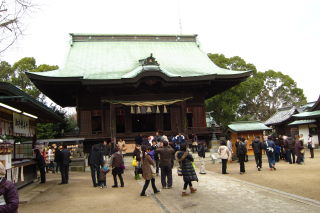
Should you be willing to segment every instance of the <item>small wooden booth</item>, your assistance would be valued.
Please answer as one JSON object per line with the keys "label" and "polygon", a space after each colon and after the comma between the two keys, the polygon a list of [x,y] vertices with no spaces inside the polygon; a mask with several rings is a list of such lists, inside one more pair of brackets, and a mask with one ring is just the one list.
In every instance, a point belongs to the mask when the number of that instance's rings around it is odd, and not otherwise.
{"label": "small wooden booth", "polygon": [[263,141],[264,131],[269,131],[273,129],[271,128],[270,128],[263,124],[262,122],[258,121],[242,121],[240,122],[234,122],[227,126],[229,127],[228,132],[230,133],[232,144],[233,153],[235,154],[236,152],[236,148],[235,144],[238,137],[242,137],[246,139],[247,141],[247,145],[248,155],[254,155],[252,147],[252,142],[255,138],[256,136],[260,136],[261,140],[262,141]]}
{"label": "small wooden booth", "polygon": [[7,171],[6,179],[13,181],[16,185],[19,188],[34,181],[37,177],[36,163],[33,159],[33,144],[36,132],[36,123],[58,122],[63,120],[50,109],[16,87],[6,82],[0,82],[0,133],[1,137],[0,150],[0,161],[4,164]]}

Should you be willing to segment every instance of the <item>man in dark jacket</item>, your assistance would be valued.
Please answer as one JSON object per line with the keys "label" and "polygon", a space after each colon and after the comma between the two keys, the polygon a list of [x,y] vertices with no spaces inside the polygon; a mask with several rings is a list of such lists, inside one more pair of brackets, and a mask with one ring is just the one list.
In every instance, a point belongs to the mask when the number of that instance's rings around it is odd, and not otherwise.
{"label": "man in dark jacket", "polygon": [[253,142],[252,141],[252,146],[254,153],[256,164],[258,171],[261,171],[262,165],[262,153],[263,145],[260,140],[260,136],[256,136]]}
{"label": "man in dark jacket", "polygon": [[0,212],[3,213],[18,213],[19,199],[17,190],[14,184],[5,178],[6,172],[4,165],[0,162]]}
{"label": "man in dark jacket", "polygon": [[56,149],[55,150],[54,162],[56,163],[56,173],[58,173],[59,169],[60,171],[61,163],[61,151],[62,147],[61,145],[57,145]]}
{"label": "man in dark jacket", "polygon": [[160,161],[159,165],[161,169],[161,180],[162,186],[164,189],[167,188],[172,188],[172,170],[173,164],[172,164],[174,156],[175,151],[169,146],[167,141],[164,141],[163,143],[163,147],[158,148],[156,151],[156,155],[159,154],[160,156]]}
{"label": "man in dark jacket", "polygon": [[239,160],[240,166],[240,174],[244,174],[245,172],[245,157],[247,153],[246,143],[245,142],[245,138],[240,138],[242,139],[238,142],[237,151],[237,155]]}
{"label": "man in dark jacket", "polygon": [[45,170],[46,164],[44,158],[41,154],[39,149],[35,149],[34,151],[35,155],[35,159],[40,172],[40,179],[41,179],[40,183],[45,183],[46,181],[46,174]]}
{"label": "man in dark jacket", "polygon": [[[295,146],[295,142],[292,137],[288,136],[284,141],[284,147],[286,151],[286,154],[287,160],[290,164],[294,163],[295,165],[295,150],[294,152]],[[291,157],[292,155],[292,159]]]}
{"label": "man in dark jacket", "polygon": [[70,156],[71,156],[70,152],[67,148],[67,146],[65,143],[63,146],[63,150],[62,150],[60,155],[61,157],[61,165],[60,169],[61,175],[61,183],[59,184],[68,184],[69,176],[69,166],[71,159],[70,161]]}
{"label": "man in dark jacket", "polygon": [[100,144],[95,144],[94,146],[93,144],[88,160],[88,164],[90,165],[91,173],[92,178],[93,186],[96,187],[98,186],[97,182],[97,178],[99,178],[100,169],[100,165],[102,168],[104,163],[102,145]]}

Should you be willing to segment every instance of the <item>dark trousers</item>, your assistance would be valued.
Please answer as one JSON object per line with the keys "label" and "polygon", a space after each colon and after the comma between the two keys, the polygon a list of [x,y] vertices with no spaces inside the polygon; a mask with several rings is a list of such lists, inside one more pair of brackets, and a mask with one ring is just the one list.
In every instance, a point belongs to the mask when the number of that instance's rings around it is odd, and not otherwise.
{"label": "dark trousers", "polygon": [[278,162],[279,162],[280,158],[280,153],[279,152],[275,152],[275,161]]}
{"label": "dark trousers", "polygon": [[228,159],[221,159],[222,161],[222,174],[226,174],[227,164]]}
{"label": "dark trousers", "polygon": [[118,175],[120,182],[120,183],[123,188],[124,184],[123,178],[121,173],[116,173],[118,174],[113,173],[114,185],[115,186],[117,187],[118,185],[117,179],[117,175]]}
{"label": "dark trousers", "polygon": [[156,166],[156,174],[159,174],[159,160],[155,160]]}
{"label": "dark trousers", "polygon": [[39,168],[40,174],[41,183],[45,183],[46,181],[46,174],[45,167],[41,167],[43,168]]}
{"label": "dark trousers", "polygon": [[60,163],[58,162],[56,162],[56,171],[55,171],[57,174],[60,169]]}
{"label": "dark trousers", "polygon": [[192,145],[192,152],[194,153],[198,151],[198,146],[196,145]]}
{"label": "dark trousers", "polygon": [[64,165],[62,164],[60,168],[61,176],[61,183],[66,184],[68,184],[69,176],[69,165]]}
{"label": "dark trousers", "polygon": [[90,165],[91,174],[93,186],[97,186],[97,181],[99,177],[100,173],[100,166],[98,165]]}
{"label": "dark trousers", "polygon": [[295,154],[293,150],[288,150],[286,151],[287,159],[287,160],[290,164],[295,163]]}
{"label": "dark trousers", "polygon": [[314,148],[310,148],[310,154],[311,158],[314,158]]}
{"label": "dark trousers", "polygon": [[297,157],[296,163],[299,164],[301,163],[302,159],[302,155],[299,151],[296,155]]}
{"label": "dark trousers", "polygon": [[245,172],[245,162],[244,164],[245,160],[245,155],[239,155],[238,158],[239,158],[240,168],[240,172]]}
{"label": "dark trousers", "polygon": [[256,163],[256,167],[258,168],[262,168],[262,153],[254,153]]}
{"label": "dark trousers", "polygon": [[183,190],[186,190],[189,184],[189,188],[193,187],[192,186],[192,185],[191,181],[187,181],[189,182],[184,182],[184,185]]}
{"label": "dark trousers", "polygon": [[[145,195],[146,189],[148,188],[150,181],[150,180],[145,180],[145,183],[142,190],[141,195]],[[158,191],[155,184],[155,180],[153,177],[151,180],[151,184],[154,192],[154,193],[158,192]]]}
{"label": "dark trousers", "polygon": [[167,187],[172,187],[172,168],[168,166],[162,166],[161,169],[161,182],[163,187],[169,186]]}

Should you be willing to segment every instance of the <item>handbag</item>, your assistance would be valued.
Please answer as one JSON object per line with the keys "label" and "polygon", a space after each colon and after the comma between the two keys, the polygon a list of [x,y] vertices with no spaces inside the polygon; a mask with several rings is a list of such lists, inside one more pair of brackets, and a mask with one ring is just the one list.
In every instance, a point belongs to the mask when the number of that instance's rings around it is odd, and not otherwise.
{"label": "handbag", "polygon": [[150,165],[151,170],[152,174],[156,174],[156,170],[154,166],[152,165]]}
{"label": "handbag", "polygon": [[137,165],[136,155],[132,161],[132,166],[134,167],[138,166]]}
{"label": "handbag", "polygon": [[192,162],[192,166],[195,170],[197,168],[194,162]]}
{"label": "handbag", "polygon": [[312,147],[311,143],[308,143],[307,147],[309,148],[307,149],[312,149]]}

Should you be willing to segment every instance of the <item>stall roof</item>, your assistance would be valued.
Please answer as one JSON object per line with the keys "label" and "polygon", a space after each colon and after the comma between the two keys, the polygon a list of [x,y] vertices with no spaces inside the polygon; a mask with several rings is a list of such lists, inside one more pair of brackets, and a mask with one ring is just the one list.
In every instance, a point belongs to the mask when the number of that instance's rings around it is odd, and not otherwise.
{"label": "stall roof", "polygon": [[254,131],[272,130],[272,128],[270,128],[263,124],[262,122],[258,121],[242,121],[240,122],[236,122],[232,123],[229,125],[228,126],[231,131],[237,132]]}
{"label": "stall roof", "polygon": [[307,124],[311,124],[316,122],[316,120],[298,120],[293,122],[292,122],[287,125],[291,125],[289,126],[293,125],[298,125]]}
{"label": "stall roof", "polygon": [[58,115],[51,109],[27,94],[15,86],[9,83],[5,82],[0,82],[0,102],[7,105],[15,108],[27,113],[37,116],[39,122],[60,122],[64,119]]}

